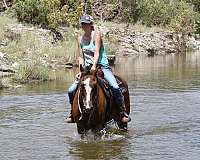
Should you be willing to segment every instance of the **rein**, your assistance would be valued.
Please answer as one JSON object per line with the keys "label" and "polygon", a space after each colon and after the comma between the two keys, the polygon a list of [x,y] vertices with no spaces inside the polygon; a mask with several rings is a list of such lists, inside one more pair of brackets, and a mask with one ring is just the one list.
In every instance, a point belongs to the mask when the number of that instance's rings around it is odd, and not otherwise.
{"label": "rein", "polygon": [[80,88],[78,91],[78,107],[81,114],[80,119],[79,117],[79,122],[82,118],[82,111],[80,105]]}

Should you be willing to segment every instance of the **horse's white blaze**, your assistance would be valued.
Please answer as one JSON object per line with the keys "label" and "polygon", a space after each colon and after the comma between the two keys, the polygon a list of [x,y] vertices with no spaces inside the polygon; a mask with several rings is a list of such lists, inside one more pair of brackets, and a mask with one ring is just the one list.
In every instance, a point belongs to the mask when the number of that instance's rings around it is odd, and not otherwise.
{"label": "horse's white blaze", "polygon": [[84,81],[86,93],[86,98],[85,105],[86,109],[90,109],[91,108],[90,103],[90,97],[92,88],[91,88],[89,84],[90,80],[90,78],[88,78]]}

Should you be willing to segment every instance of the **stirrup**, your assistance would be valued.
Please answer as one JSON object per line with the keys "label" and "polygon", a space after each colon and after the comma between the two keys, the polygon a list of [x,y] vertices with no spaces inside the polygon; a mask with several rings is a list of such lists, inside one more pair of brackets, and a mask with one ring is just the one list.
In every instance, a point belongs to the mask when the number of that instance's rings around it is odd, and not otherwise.
{"label": "stirrup", "polygon": [[129,115],[124,111],[120,113],[121,119],[123,123],[123,117],[124,119],[124,117],[128,119],[127,122],[124,122],[125,123],[127,123],[131,121],[131,119]]}
{"label": "stirrup", "polygon": [[70,115],[70,116],[65,118],[64,121],[66,123],[74,123],[74,121],[72,117],[72,115]]}

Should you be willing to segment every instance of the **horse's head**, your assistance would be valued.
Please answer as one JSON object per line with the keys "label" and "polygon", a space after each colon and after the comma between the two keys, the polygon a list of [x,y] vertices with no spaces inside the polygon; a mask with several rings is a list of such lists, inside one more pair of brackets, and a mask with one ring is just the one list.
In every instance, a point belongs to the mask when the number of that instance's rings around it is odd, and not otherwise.
{"label": "horse's head", "polygon": [[82,76],[80,83],[80,94],[82,101],[83,104],[82,108],[83,112],[87,113],[94,107],[94,103],[96,103],[95,100],[96,102],[97,90],[97,81],[96,72],[94,71],[95,72],[90,72],[86,75]]}
{"label": "horse's head", "polygon": [[81,65],[80,64],[79,69],[81,73],[81,77],[83,77],[87,75],[92,75],[102,78],[104,78],[104,74],[103,71],[102,71],[100,66],[97,66],[96,70],[91,71],[90,68],[91,70],[91,66],[88,66],[84,67]]}

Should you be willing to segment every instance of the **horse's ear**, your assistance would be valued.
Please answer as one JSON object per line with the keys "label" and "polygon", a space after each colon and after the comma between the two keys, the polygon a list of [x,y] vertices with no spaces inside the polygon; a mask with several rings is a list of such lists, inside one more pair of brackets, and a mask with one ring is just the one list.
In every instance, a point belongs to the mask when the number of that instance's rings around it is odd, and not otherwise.
{"label": "horse's ear", "polygon": [[84,70],[84,69],[81,63],[79,66],[80,73],[81,72],[85,71]]}
{"label": "horse's ear", "polygon": [[99,68],[97,71],[96,76],[97,74],[97,78],[98,77],[104,78],[104,74],[102,70]]}
{"label": "horse's ear", "polygon": [[94,76],[97,76],[98,68],[94,69],[96,70],[91,70],[91,74]]}

